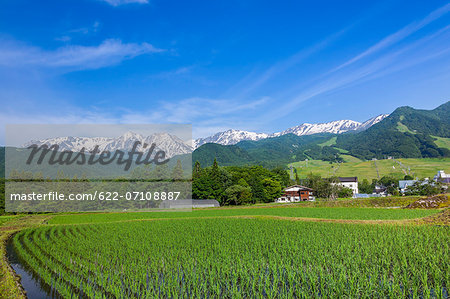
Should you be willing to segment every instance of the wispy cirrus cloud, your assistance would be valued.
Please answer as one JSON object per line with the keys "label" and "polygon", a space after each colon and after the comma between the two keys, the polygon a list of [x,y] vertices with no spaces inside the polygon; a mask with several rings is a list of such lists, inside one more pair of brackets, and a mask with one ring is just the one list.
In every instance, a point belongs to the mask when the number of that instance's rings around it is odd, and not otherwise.
{"label": "wispy cirrus cloud", "polygon": [[66,31],[63,35],[56,38],[54,39],[56,40],[64,42],[68,42],[72,40],[74,37],[79,36],[84,36],[98,32],[100,27],[101,27],[101,23],[99,21],[95,21],[91,26],[81,27],[69,30]]}
{"label": "wispy cirrus cloud", "polygon": [[340,65],[331,71],[336,71],[340,69],[350,65],[360,60],[377,52],[387,48],[401,41],[416,32],[423,28],[434,21],[440,18],[449,12],[450,12],[450,4],[446,4],[430,13],[424,18],[418,21],[411,23],[394,33],[384,38],[380,41],[354,57]]}
{"label": "wispy cirrus cloud", "polygon": [[[245,119],[242,118],[240,113],[245,112],[250,113],[264,106],[270,99],[262,98],[243,103],[236,100],[193,97],[170,102],[161,101],[150,110],[134,110],[121,107],[106,109],[93,106],[82,108],[65,101],[57,114],[53,114],[48,107],[32,107],[28,109],[18,110],[15,103],[9,103],[0,113],[0,127],[9,124],[35,123],[54,124],[80,124],[84,123],[101,124],[128,124],[163,123],[194,124],[193,133],[195,138],[201,137],[236,126],[240,127],[246,125],[247,129],[251,129]],[[0,145],[4,145],[4,132],[0,129]]]}
{"label": "wispy cirrus cloud", "polygon": [[312,99],[318,96],[357,84],[385,76],[428,61],[450,53],[448,46],[450,26],[448,25],[438,29],[433,33],[426,35],[422,37],[408,38],[415,33],[429,24],[450,12],[450,3],[435,10],[420,20],[411,23],[399,30],[389,35],[360,53],[349,59],[343,63],[311,79],[307,87],[300,90],[295,86],[278,96],[286,100],[263,118],[268,119],[277,119],[291,113],[301,103]]}
{"label": "wispy cirrus cloud", "polygon": [[147,4],[150,2],[147,0],[99,0],[105,2],[113,6],[117,6],[121,5],[134,3],[141,4]]}
{"label": "wispy cirrus cloud", "polygon": [[122,61],[146,54],[159,53],[165,51],[164,49],[159,49],[148,43],[124,43],[119,39],[106,39],[101,44],[94,46],[69,45],[52,50],[45,50],[41,48],[22,44],[15,41],[2,41],[0,44],[0,66],[13,67],[26,67],[31,66],[49,68],[61,68],[69,70],[90,69],[95,69],[118,64]]}
{"label": "wispy cirrus cloud", "polygon": [[275,77],[306,60],[313,55],[330,46],[334,42],[340,38],[343,34],[349,30],[352,26],[347,26],[347,27],[327,37],[310,47],[301,50],[286,59],[272,65],[257,75],[256,77],[251,74],[239,82],[230,89],[239,89],[237,97],[244,97],[256,90]]}

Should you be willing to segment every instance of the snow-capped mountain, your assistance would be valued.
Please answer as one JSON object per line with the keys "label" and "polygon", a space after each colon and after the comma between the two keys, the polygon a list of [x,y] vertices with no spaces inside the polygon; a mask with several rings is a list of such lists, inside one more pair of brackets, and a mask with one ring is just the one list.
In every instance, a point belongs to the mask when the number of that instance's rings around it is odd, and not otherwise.
{"label": "snow-capped mountain", "polygon": [[273,135],[274,137],[292,133],[299,136],[316,134],[319,133],[328,133],[339,134],[353,130],[355,130],[362,124],[356,121],[348,120],[340,120],[338,121],[334,121],[326,123],[313,124],[305,123],[298,126],[292,127],[288,129],[281,132],[275,133]]}
{"label": "snow-capped mountain", "polygon": [[34,144],[39,146],[45,144],[50,146],[55,144],[59,146],[59,150],[81,151],[83,148],[87,151],[92,151],[95,146],[99,145],[99,151],[113,151],[117,150],[130,151],[133,146],[135,141],[139,141],[143,144],[148,144],[147,148],[143,149],[139,146],[137,150],[145,152],[149,149],[151,144],[155,143],[158,149],[165,151],[167,157],[172,157],[176,155],[190,153],[196,148],[206,143],[216,143],[224,145],[232,145],[244,140],[250,140],[255,141],[267,138],[280,136],[291,133],[300,136],[321,133],[328,133],[339,134],[350,131],[362,131],[381,121],[389,115],[383,114],[370,119],[362,123],[350,120],[342,120],[325,123],[313,124],[306,123],[272,134],[252,132],[232,129],[222,132],[217,133],[209,137],[193,140],[191,146],[190,142],[185,142],[176,136],[165,133],[156,133],[149,136],[145,136],[132,132],[128,132],[116,138],[106,137],[60,137],[28,142],[22,146],[27,147]]}
{"label": "snow-capped mountain", "polygon": [[229,129],[229,130],[222,132],[217,133],[209,137],[196,139],[193,143],[194,149],[206,143],[218,143],[224,145],[230,145],[235,144],[243,140],[251,140],[256,141],[262,139],[270,137],[270,135],[265,133],[259,133],[251,132],[240,130]]}
{"label": "snow-capped mountain", "polygon": [[390,115],[388,114],[381,114],[366,121],[361,124],[357,130],[360,131],[366,130],[367,129],[372,126],[381,121]]}
{"label": "snow-capped mountain", "polygon": [[324,123],[312,124],[306,123],[293,127],[287,129],[283,131],[271,134],[250,132],[249,131],[235,130],[231,129],[226,131],[217,133],[209,137],[196,139],[193,143],[194,149],[206,143],[216,143],[224,145],[229,145],[237,143],[244,140],[254,140],[254,141],[267,138],[280,136],[291,133],[299,136],[316,134],[321,133],[328,133],[339,134],[351,131],[363,131],[386,118],[390,114],[383,114],[372,118],[364,122],[363,123],[351,120],[341,120]]}
{"label": "snow-capped mountain", "polygon": [[85,152],[92,151],[97,146],[99,146],[99,152],[121,150],[127,152],[131,150],[135,142],[140,141],[142,146],[145,143],[149,145],[143,150],[141,146],[137,146],[137,150],[145,152],[150,149],[151,144],[155,143],[157,149],[162,150],[166,153],[166,157],[172,157],[176,155],[190,153],[192,152],[192,146],[184,142],[179,138],[173,135],[166,133],[156,133],[149,136],[145,136],[132,132],[128,132],[116,138],[102,137],[60,137],[28,142],[22,146],[27,147],[34,144],[38,146],[45,145],[50,146],[55,144],[59,146],[59,151],[67,150],[76,152],[80,151],[84,148]]}

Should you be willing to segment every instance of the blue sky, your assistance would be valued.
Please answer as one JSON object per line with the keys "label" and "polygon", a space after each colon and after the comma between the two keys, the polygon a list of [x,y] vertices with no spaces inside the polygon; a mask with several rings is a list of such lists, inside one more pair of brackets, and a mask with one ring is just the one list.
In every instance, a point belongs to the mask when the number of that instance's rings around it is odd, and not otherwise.
{"label": "blue sky", "polygon": [[[2,0],[0,4],[0,125],[19,123],[192,123],[194,137],[202,137],[230,128],[271,133],[306,122],[314,123],[343,119],[362,121],[382,113],[389,113],[399,106],[409,105],[418,108],[430,109],[450,100],[450,4],[446,1],[260,1],[80,0],[33,1],[17,0]],[[4,128],[0,132],[0,144],[4,143]]]}

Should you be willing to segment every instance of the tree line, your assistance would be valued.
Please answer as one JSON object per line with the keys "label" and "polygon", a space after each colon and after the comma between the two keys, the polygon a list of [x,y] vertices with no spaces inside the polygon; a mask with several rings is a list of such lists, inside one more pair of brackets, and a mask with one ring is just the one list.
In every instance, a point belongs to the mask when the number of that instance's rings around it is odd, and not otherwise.
{"label": "tree line", "polygon": [[[386,188],[386,192],[391,195],[396,196],[400,196],[399,183],[399,179],[395,177],[391,176],[384,176],[379,179],[373,179],[371,183],[367,179],[363,179],[358,185],[358,188],[360,193],[372,194],[376,186],[381,186]],[[446,191],[443,184],[439,182],[431,181],[423,179],[421,180],[417,180],[413,185],[408,187],[404,195],[413,196],[413,195],[426,196],[434,195],[442,193]],[[413,180],[413,176],[405,175],[403,180]]]}
{"label": "tree line", "polygon": [[313,189],[316,197],[322,198],[335,199],[338,197],[349,197],[353,194],[351,189],[340,186],[337,177],[324,179],[319,175],[309,174],[306,179],[299,179],[297,175],[293,181],[285,168],[279,167],[268,169],[261,166],[230,166],[220,167],[215,159],[213,165],[208,167],[202,168],[198,161],[194,164],[193,173],[192,196],[196,199],[215,199],[222,205],[237,205],[272,202],[283,194],[283,189],[290,185],[302,185]]}

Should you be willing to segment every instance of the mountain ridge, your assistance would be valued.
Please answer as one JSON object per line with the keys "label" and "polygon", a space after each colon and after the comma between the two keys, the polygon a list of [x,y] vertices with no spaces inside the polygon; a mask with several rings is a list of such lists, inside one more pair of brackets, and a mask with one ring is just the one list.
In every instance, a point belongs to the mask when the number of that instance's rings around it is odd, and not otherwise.
{"label": "mountain ridge", "polygon": [[[228,145],[216,145],[213,152],[208,150],[211,144],[202,145],[193,152],[193,161],[197,160],[208,165],[213,161],[216,152],[221,152],[218,156],[218,162],[224,165],[245,164],[260,164],[266,166],[277,166],[308,159],[335,162],[342,162],[346,156],[352,156],[362,160],[381,159],[389,157],[400,158],[421,158],[450,157],[450,131],[450,101],[432,110],[421,110],[410,107],[399,107],[387,117],[381,117],[368,120],[367,128],[363,130],[352,130],[339,134],[325,133],[299,136],[292,133],[255,141],[243,140],[232,146],[242,149],[233,148],[232,152],[227,149]],[[231,161],[230,157],[235,157],[236,162]],[[220,157],[228,157],[223,162]]]}
{"label": "mountain ridge", "polygon": [[[21,145],[25,148],[31,145],[35,145],[39,146],[44,145],[50,146],[55,144],[59,146],[59,151],[63,151],[65,150],[78,152],[84,149],[84,151],[89,152],[93,150],[97,145],[100,152],[107,151],[113,152],[117,150],[130,151],[136,141],[142,142],[137,148],[139,151],[146,152],[150,149],[151,144],[157,144],[155,149],[163,150],[168,158],[178,155],[190,153],[192,152],[192,147],[176,136],[166,133],[156,133],[146,136],[130,131],[129,131],[117,137],[71,137],[73,136],[50,138],[39,140],[33,140]],[[141,146],[145,144],[149,145],[144,150]]]}
{"label": "mountain ridge", "polygon": [[300,136],[310,135],[324,133],[340,134],[352,131],[362,131],[381,121],[390,114],[381,114],[371,118],[362,123],[351,120],[340,120],[314,124],[308,123],[304,123],[300,125],[289,128],[280,132],[270,134],[266,133],[260,133],[241,130],[231,129],[225,131],[219,132],[207,137],[194,140],[193,145],[194,149],[195,149],[204,144],[209,143],[215,143],[223,145],[232,145],[247,140],[256,141],[268,138],[281,136],[291,133]]}

